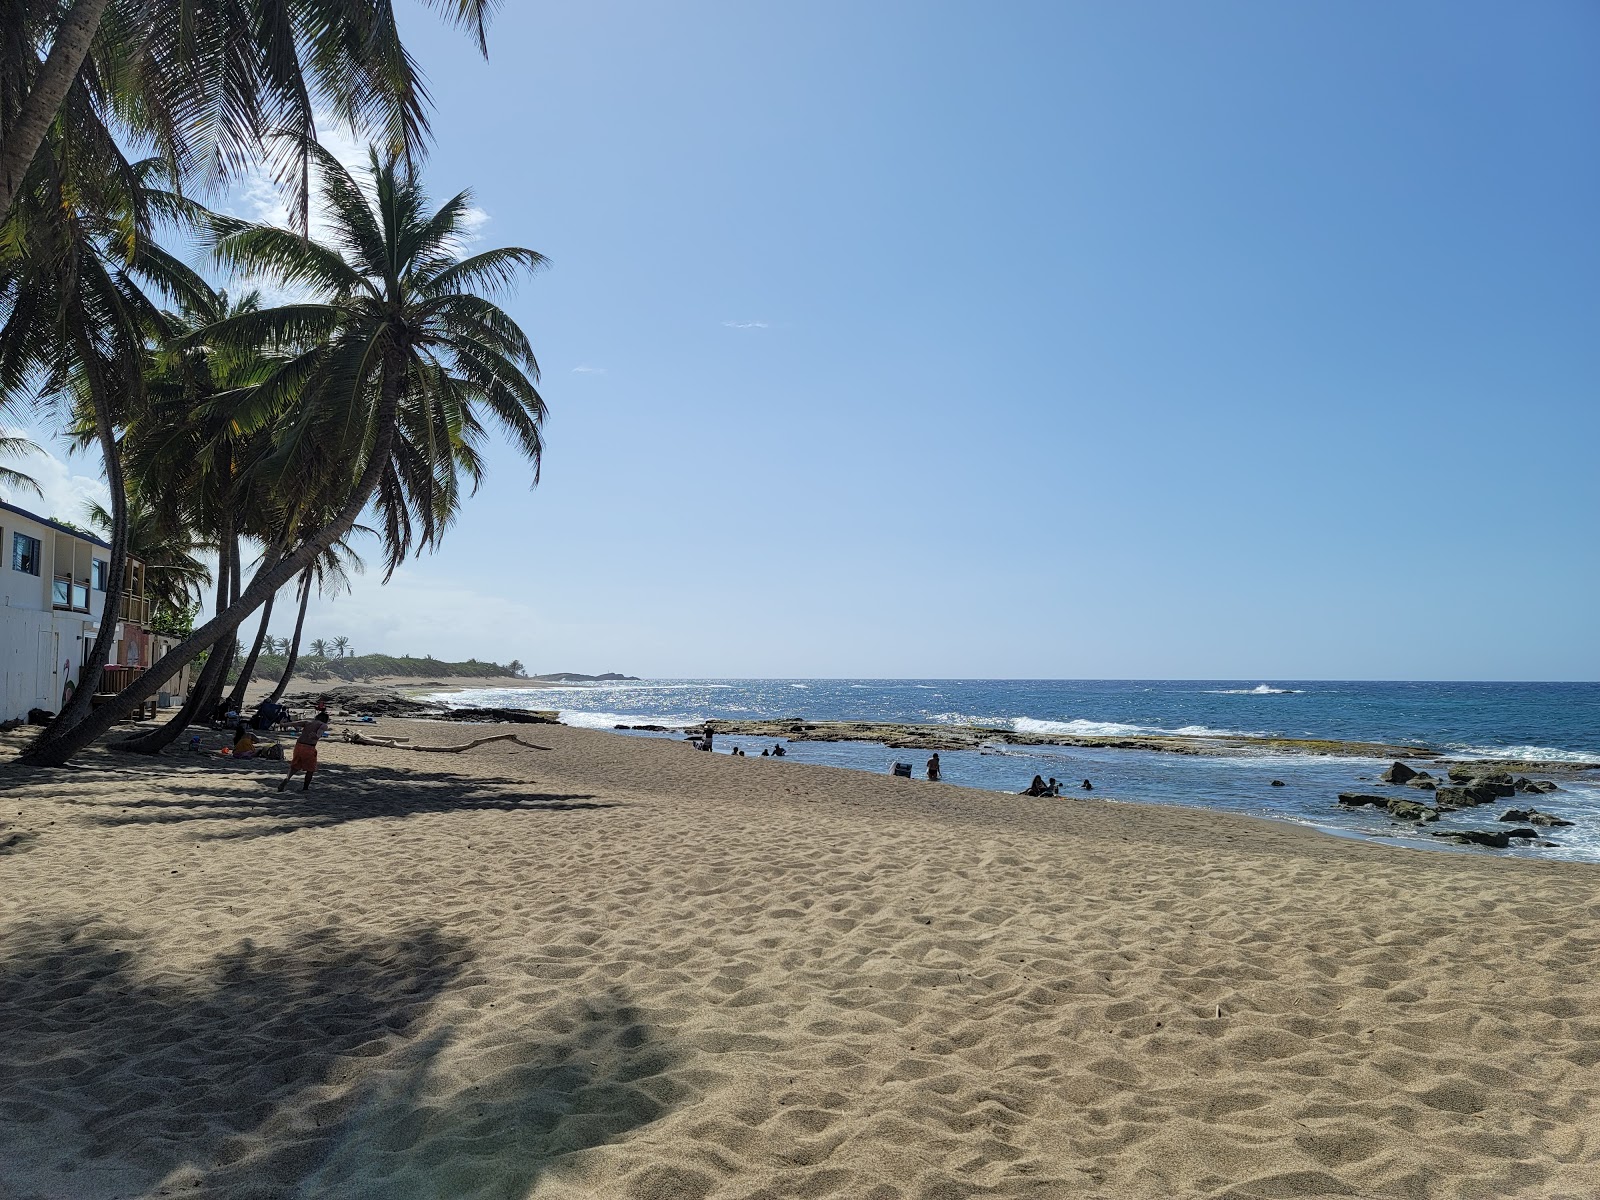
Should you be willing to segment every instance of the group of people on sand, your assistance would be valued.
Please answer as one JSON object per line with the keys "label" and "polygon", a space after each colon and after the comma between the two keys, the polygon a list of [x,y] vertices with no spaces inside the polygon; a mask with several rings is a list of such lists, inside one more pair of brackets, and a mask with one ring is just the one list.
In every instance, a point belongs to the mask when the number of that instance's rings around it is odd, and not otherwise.
{"label": "group of people on sand", "polygon": [[[330,727],[330,718],[325,702],[319,701],[315,714],[311,718],[292,724],[297,734],[290,759],[288,772],[277,789],[283,792],[297,773],[304,773],[303,791],[308,791],[317,767],[319,742]],[[282,751],[276,742],[259,743],[250,723],[234,714],[236,722],[230,756],[235,759],[282,759]]]}
{"label": "group of people on sand", "polygon": [[[1036,774],[1030,785],[1017,794],[1033,797],[1060,797],[1063,785],[1054,777],[1050,777],[1047,782],[1042,776]],[[1080,786],[1081,790],[1092,790],[1093,786],[1090,780],[1084,779]]]}

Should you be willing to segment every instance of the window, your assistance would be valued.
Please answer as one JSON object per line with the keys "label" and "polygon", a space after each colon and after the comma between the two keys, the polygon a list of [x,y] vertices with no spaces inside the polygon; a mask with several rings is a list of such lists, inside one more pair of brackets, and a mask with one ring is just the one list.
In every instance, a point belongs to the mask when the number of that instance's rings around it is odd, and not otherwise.
{"label": "window", "polygon": [[57,577],[53,581],[52,602],[55,607],[65,608],[70,607],[70,596],[71,584],[68,578]]}
{"label": "window", "polygon": [[89,588],[87,579],[76,583],[73,588],[73,607],[80,611],[89,611]]}
{"label": "window", "polygon": [[95,558],[92,562],[92,568],[93,590],[103,592],[107,590],[107,561]]}
{"label": "window", "polygon": [[14,533],[13,542],[13,570],[37,576],[41,573],[41,544],[39,540],[21,533]]}

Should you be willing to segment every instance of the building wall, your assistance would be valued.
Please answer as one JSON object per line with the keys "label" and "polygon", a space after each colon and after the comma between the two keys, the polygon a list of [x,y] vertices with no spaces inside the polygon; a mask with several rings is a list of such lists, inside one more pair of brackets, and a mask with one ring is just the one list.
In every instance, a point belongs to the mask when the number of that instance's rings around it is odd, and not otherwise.
{"label": "building wall", "polygon": [[[95,635],[106,594],[89,588],[87,613],[54,609],[51,591],[57,566],[78,578],[83,562],[108,556],[109,550],[7,509],[0,509],[0,669],[5,673],[0,688],[0,719],[25,717],[31,707],[59,711],[68,682],[77,685],[83,661]],[[34,538],[41,544],[38,576],[15,570],[13,563],[13,535],[18,532]]]}

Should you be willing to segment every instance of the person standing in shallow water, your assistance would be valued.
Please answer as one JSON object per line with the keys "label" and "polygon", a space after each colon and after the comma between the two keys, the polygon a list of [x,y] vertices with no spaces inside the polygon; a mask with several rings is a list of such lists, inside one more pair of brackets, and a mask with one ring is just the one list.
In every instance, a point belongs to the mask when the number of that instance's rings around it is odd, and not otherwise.
{"label": "person standing in shallow water", "polygon": [[939,754],[935,751],[926,764],[927,779],[931,782],[936,782],[940,781],[941,775],[941,767]]}

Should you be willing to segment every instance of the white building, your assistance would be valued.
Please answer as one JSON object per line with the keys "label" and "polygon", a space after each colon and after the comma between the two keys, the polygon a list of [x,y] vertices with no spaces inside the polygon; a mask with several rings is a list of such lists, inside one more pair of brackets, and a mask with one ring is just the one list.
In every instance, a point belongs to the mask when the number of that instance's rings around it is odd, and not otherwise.
{"label": "white building", "polygon": [[[97,634],[105,602],[110,546],[104,540],[0,501],[0,665],[4,672],[4,689],[0,696],[0,719],[24,718],[33,707],[55,712],[80,681],[82,668]],[[118,629],[103,690],[116,690],[151,663],[152,637],[145,628],[150,617],[142,563],[129,559]]]}

